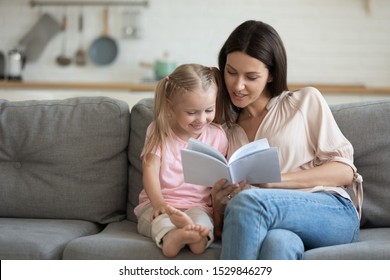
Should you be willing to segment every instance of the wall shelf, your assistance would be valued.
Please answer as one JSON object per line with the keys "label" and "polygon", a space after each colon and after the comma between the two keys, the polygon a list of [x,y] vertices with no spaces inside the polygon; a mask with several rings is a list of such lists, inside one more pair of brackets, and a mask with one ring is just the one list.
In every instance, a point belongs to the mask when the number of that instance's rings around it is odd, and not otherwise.
{"label": "wall shelf", "polygon": [[38,89],[47,89],[70,90],[109,90],[129,91],[146,92],[154,92],[156,84],[152,83],[142,83],[138,84],[134,83],[104,83],[82,82],[42,82],[8,81],[0,81],[0,89],[25,89],[29,90]]}
{"label": "wall shelf", "polygon": [[30,5],[31,7],[40,6],[142,6],[147,7],[149,4],[149,0],[144,0],[146,1],[30,1]]}

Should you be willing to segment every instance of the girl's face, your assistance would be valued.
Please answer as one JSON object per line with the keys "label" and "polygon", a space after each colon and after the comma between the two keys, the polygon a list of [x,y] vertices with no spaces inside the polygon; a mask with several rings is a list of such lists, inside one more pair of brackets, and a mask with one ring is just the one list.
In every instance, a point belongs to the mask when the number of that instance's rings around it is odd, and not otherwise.
{"label": "girl's face", "polygon": [[237,51],[238,52],[233,52],[227,55],[227,59],[224,72],[225,83],[232,102],[236,107],[243,108],[258,100],[264,91],[266,93],[262,96],[268,96],[266,85],[271,79],[268,68],[263,62],[244,53]]}
{"label": "girl's face", "polygon": [[195,92],[185,93],[171,101],[167,101],[172,115],[172,128],[175,134],[183,140],[187,142],[190,137],[197,138],[202,133],[213,120],[215,116],[215,112],[217,89],[215,85],[211,85],[207,91],[200,90]]}

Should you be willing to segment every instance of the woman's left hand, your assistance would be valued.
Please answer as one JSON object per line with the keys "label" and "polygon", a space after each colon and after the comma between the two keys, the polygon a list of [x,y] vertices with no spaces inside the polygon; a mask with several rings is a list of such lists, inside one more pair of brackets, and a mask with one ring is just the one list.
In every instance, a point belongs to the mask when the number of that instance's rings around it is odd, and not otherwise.
{"label": "woman's left hand", "polygon": [[232,184],[226,185],[226,181],[227,180],[223,179],[217,182],[213,187],[211,192],[213,201],[213,206],[214,212],[219,212],[217,213],[223,214],[224,211],[226,206],[231,199],[241,191],[246,188],[248,188],[245,186],[248,186],[245,181],[241,181],[240,183],[236,184]]}

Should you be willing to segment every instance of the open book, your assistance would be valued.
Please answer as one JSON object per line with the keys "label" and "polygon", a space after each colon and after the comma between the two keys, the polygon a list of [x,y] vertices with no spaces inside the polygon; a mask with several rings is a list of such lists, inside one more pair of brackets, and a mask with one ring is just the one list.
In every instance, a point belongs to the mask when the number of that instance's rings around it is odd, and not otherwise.
{"label": "open book", "polygon": [[185,182],[200,185],[211,186],[219,180],[223,178],[227,179],[229,183],[237,183],[242,180],[246,179],[248,184],[256,184],[274,182],[281,182],[281,177],[278,154],[278,148],[269,146],[267,139],[262,139],[254,141],[243,146],[233,153],[228,162],[223,154],[214,148],[191,137],[187,149],[182,149],[181,153],[184,177]]}

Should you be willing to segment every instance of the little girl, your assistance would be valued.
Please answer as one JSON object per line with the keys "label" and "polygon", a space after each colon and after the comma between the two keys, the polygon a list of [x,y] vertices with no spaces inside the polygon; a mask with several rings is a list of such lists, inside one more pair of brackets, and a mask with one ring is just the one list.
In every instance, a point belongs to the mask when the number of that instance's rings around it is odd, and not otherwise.
{"label": "little girl", "polygon": [[201,254],[214,240],[213,229],[210,187],[185,183],[182,168],[180,150],[187,147],[189,138],[193,137],[210,145],[226,155],[228,145],[227,138],[221,126],[214,123],[216,101],[221,79],[219,69],[195,64],[185,64],[180,66],[169,76],[159,81],[155,92],[154,117],[147,130],[145,144],[141,156],[143,160],[143,178],[144,190],[140,193],[139,204],[134,210],[138,218],[138,232],[153,239],[166,257],[175,257],[186,244],[194,254]]}

